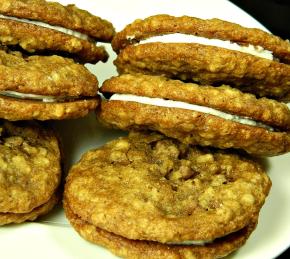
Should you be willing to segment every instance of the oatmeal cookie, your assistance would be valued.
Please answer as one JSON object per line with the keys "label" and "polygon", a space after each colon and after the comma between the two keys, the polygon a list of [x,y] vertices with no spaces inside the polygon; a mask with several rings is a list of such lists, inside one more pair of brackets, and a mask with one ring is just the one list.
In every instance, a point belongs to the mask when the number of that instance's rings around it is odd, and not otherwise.
{"label": "oatmeal cookie", "polygon": [[64,204],[66,215],[73,227],[80,235],[80,236],[89,241],[107,248],[115,254],[124,258],[145,259],[150,258],[155,259],[193,259],[191,258],[200,259],[211,259],[224,257],[244,245],[249,236],[255,228],[257,222],[255,222],[238,231],[221,238],[212,243],[203,245],[170,245],[156,242],[139,240],[131,240],[99,228],[81,219],[71,211],[68,205]]}
{"label": "oatmeal cookie", "polygon": [[107,21],[95,16],[84,10],[79,9],[73,5],[63,6],[61,4],[53,2],[47,2],[43,0],[34,0],[26,1],[20,0],[14,1],[8,0],[0,2],[0,42],[5,45],[12,46],[19,46],[24,50],[33,53],[46,52],[59,53],[71,56],[83,63],[89,62],[94,63],[101,61],[105,62],[108,58],[108,54],[103,47],[96,46],[95,40],[101,41],[110,42],[114,34],[114,29],[111,23]]}
{"label": "oatmeal cookie", "polygon": [[95,110],[100,101],[99,102],[99,98],[86,99],[70,101],[54,102],[49,103],[41,101],[31,100],[24,100],[0,95],[0,117],[11,121],[26,120],[30,120],[32,119],[44,121],[45,120],[56,120],[71,119],[83,117],[87,115],[90,111]]}
{"label": "oatmeal cookie", "polygon": [[109,42],[113,37],[115,32],[113,27],[111,23],[99,17],[95,16],[84,10],[82,10],[73,5],[69,5],[65,6],[61,5],[60,3],[42,0],[2,0],[0,4],[0,13],[12,17],[23,18],[31,20],[42,21],[52,25],[55,25],[74,30],[84,33],[100,41]]}
{"label": "oatmeal cookie", "polygon": [[270,156],[288,152],[290,148],[290,140],[289,127],[290,112],[288,107],[282,103],[264,98],[258,99],[253,95],[243,93],[227,86],[216,87],[199,85],[165,78],[160,76],[138,75],[123,75],[106,80],[101,89],[104,94],[113,94],[109,100],[103,100],[101,105],[97,111],[98,118],[107,126],[116,127],[124,130],[137,129],[149,129],[159,131],[170,137],[176,138],[185,144],[198,144],[204,146],[212,146],[220,148],[232,148],[243,149],[249,153],[257,155]]}
{"label": "oatmeal cookie", "polygon": [[60,160],[60,152],[57,139],[52,131],[32,122],[25,122],[13,123],[6,121],[0,121],[0,166],[1,170],[0,179],[0,225],[9,223],[35,219],[39,215],[44,214],[50,210],[56,202],[56,190],[60,182],[61,173]]}
{"label": "oatmeal cookie", "polygon": [[290,99],[290,42],[257,29],[245,28],[239,25],[215,19],[209,20],[203,20],[191,17],[174,17],[166,15],[156,15],[143,20],[137,20],[115,35],[112,46],[119,54],[114,63],[120,73],[141,73],[166,76],[172,78],[178,78],[182,80],[215,85],[228,84],[245,92],[249,92],[261,97],[265,96],[286,101]]}
{"label": "oatmeal cookie", "polygon": [[66,180],[64,199],[67,214],[73,225],[87,239],[105,246],[115,251],[118,244],[124,244],[124,250],[119,252],[120,255],[130,254],[129,249],[133,248],[132,253],[141,253],[143,248],[149,255],[151,250],[164,251],[169,250],[169,254],[193,254],[206,253],[207,246],[212,257],[228,254],[243,244],[254,227],[260,209],[263,204],[271,186],[270,180],[258,163],[248,158],[218,150],[211,150],[185,144],[156,133],[140,132],[131,132],[128,138],[124,137],[110,142],[100,148],[87,152],[76,165],[72,167]]}
{"label": "oatmeal cookie", "polygon": [[27,221],[33,221],[37,219],[37,218],[50,212],[57,203],[59,199],[58,195],[54,194],[51,198],[50,200],[29,212],[25,213],[1,213],[0,211],[0,226],[3,225],[14,223],[21,223]]}
{"label": "oatmeal cookie", "polygon": [[244,45],[249,44],[262,47],[273,52],[276,57],[289,64],[290,62],[290,44],[279,37],[266,32],[260,29],[252,28],[247,28],[231,22],[221,20],[216,18],[205,20],[199,18],[186,16],[176,17],[164,14],[159,15],[154,15],[143,20],[138,19],[124,28],[121,32],[117,33],[112,42],[113,49],[117,52],[129,45],[154,36],[159,35],[178,33],[183,34],[194,35],[211,39],[217,39],[239,43]]}
{"label": "oatmeal cookie", "polygon": [[77,64],[70,59],[57,56],[31,56],[27,57],[19,52],[15,52],[0,50],[0,118],[12,120],[21,120],[38,119],[40,120],[74,118],[86,115],[90,110],[94,110],[98,102],[98,82],[96,77],[92,74],[83,65]]}

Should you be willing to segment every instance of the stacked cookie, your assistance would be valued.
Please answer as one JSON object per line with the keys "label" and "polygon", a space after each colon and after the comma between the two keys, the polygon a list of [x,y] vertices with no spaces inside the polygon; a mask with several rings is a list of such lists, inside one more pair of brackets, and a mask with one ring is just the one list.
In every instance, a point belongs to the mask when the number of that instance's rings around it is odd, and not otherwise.
{"label": "stacked cookie", "polygon": [[285,104],[276,100],[289,100],[290,84],[290,43],[257,29],[252,29],[216,19],[205,20],[189,17],[174,17],[166,15],[156,15],[143,20],[137,20],[115,35],[112,44],[113,48],[118,54],[115,64],[121,75],[107,80],[100,90],[109,100],[104,100],[97,111],[98,117],[105,125],[129,131],[134,130],[127,138],[122,138],[85,154],[77,165],[72,168],[66,182],[64,204],[67,217],[78,232],[87,240],[105,246],[118,255],[131,258],[217,258],[225,256],[240,247],[255,228],[259,213],[271,186],[270,180],[257,161],[247,155],[272,156],[288,152],[290,148],[290,111]]}
{"label": "stacked cookie", "polygon": [[1,120],[0,123],[0,192],[1,196],[0,201],[0,225],[12,223],[19,223],[28,220],[34,220],[39,216],[45,214],[51,210],[58,201],[59,195],[56,191],[59,185],[61,176],[61,168],[60,163],[61,157],[57,138],[52,130],[44,128],[33,122],[21,122],[13,123]]}
{"label": "stacked cookie", "polygon": [[[257,29],[244,28],[238,25],[216,19],[210,20],[204,20],[188,17],[173,17],[165,15],[159,15],[136,21],[117,34],[112,43],[113,48],[119,53],[115,63],[120,73],[129,73],[106,81],[101,91],[114,95],[107,101],[103,101],[99,116],[105,123],[122,129],[145,128],[159,131],[168,136],[176,138],[185,143],[222,148],[233,148],[242,149],[252,154],[270,156],[285,153],[290,150],[290,111],[285,104],[271,99],[259,97],[269,97],[287,100],[290,89],[290,67],[287,63],[290,55],[290,44],[277,37]],[[219,86],[213,88],[210,84]],[[182,80],[172,80],[178,78]]]}
{"label": "stacked cookie", "polygon": [[130,258],[217,258],[225,256],[243,245],[257,224],[258,213],[269,191],[271,184],[270,180],[258,163],[248,158],[218,150],[212,150],[184,144],[178,141],[157,133],[143,132],[131,132],[128,138],[123,138],[113,141],[98,149],[90,151],[83,156],[79,163],[72,167],[66,181],[64,200],[64,206],[67,217],[73,226],[83,238],[108,248],[121,257]]}
{"label": "stacked cookie", "polygon": [[98,91],[98,80],[83,64],[88,63],[94,63],[107,60],[108,55],[104,48],[96,45],[96,41],[110,42],[114,34],[114,29],[111,23],[93,15],[72,5],[64,6],[58,3],[48,2],[41,0],[26,1],[22,0],[4,0],[0,4],[0,132],[0,225],[28,220],[33,220],[51,210],[56,203],[60,196],[57,190],[60,182],[61,174],[61,160],[59,144],[54,132],[50,129],[34,122],[13,123],[4,120],[14,121],[25,120],[58,120],[83,117],[90,111],[95,109],[99,102]]}
{"label": "stacked cookie", "polygon": [[97,94],[98,88],[97,78],[88,71],[83,65],[76,62],[84,63],[88,62],[107,61],[108,55],[103,47],[96,46],[96,40],[109,42],[115,33],[112,24],[72,5],[64,6],[58,3],[42,1],[5,0],[0,2],[0,43],[5,46],[0,50],[0,58],[1,62],[0,69],[0,117],[11,120],[32,119],[42,120],[75,118],[84,116],[91,110],[95,109],[99,101]]}
{"label": "stacked cookie", "polygon": [[167,15],[156,15],[143,20],[137,20],[128,26],[121,32],[117,34],[112,43],[113,49],[119,54],[115,63],[120,73],[142,73],[160,75],[164,75],[170,78],[178,78],[184,81],[188,80],[206,84],[220,85],[224,83],[243,91],[253,93],[260,97],[265,96],[280,99],[289,100],[289,77],[290,49],[289,42],[258,29],[245,28],[239,25],[217,19],[206,20],[190,17],[175,17]]}

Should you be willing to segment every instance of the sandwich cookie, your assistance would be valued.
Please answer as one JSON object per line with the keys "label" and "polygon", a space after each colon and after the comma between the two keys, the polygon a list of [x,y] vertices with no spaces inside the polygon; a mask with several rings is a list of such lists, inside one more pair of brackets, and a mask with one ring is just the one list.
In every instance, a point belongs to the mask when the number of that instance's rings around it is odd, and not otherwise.
{"label": "sandwich cookie", "polygon": [[30,122],[13,123],[1,120],[0,123],[0,225],[12,223],[18,223],[29,220],[30,221],[34,220],[41,215],[48,213],[58,201],[57,189],[60,182],[61,175],[60,156],[60,152],[57,139],[52,131],[44,128],[35,123]]}
{"label": "sandwich cookie", "polygon": [[251,159],[217,150],[211,150],[183,144],[175,140],[156,133],[140,132],[132,132],[129,136],[109,142],[104,146],[86,153],[77,164],[72,167],[66,180],[64,199],[65,212],[70,222],[83,238],[95,243],[106,247],[119,256],[130,258],[219,258],[227,255],[242,246],[255,227],[259,211],[265,200],[271,186],[271,182],[259,164]]}
{"label": "sandwich cookie", "polygon": [[97,112],[97,116],[105,125],[125,130],[138,129],[148,129],[161,132],[166,135],[177,139],[186,144],[218,147],[222,149],[229,148],[242,149],[251,154],[265,156],[273,156],[288,152],[290,148],[290,110],[285,104],[265,98],[257,99],[254,95],[242,92],[227,86],[216,87],[199,85],[166,78],[159,76],[124,74],[105,81],[101,89],[104,96],[111,95],[108,100],[104,100]]}
{"label": "sandwich cookie", "polygon": [[253,93],[260,97],[264,96],[279,99],[290,100],[290,43],[261,30],[252,28],[246,28],[236,24],[217,19],[205,20],[188,16],[176,17],[165,15],[156,15],[143,20],[137,20],[128,26],[122,31],[116,34],[112,42],[113,49],[119,54],[115,62],[120,73],[140,73],[162,75],[172,78],[176,78],[186,81],[197,82],[201,84],[212,84],[216,86],[226,84],[236,87],[245,92]]}
{"label": "sandwich cookie", "polygon": [[24,50],[30,53],[51,53],[64,55],[72,57],[83,63],[95,63],[99,61],[107,61],[108,55],[104,48],[96,45],[96,41],[110,42],[115,32],[111,23],[105,20],[95,16],[84,10],[79,9],[73,5],[64,6],[55,2],[47,2],[43,0],[3,0],[0,4],[0,43],[7,46],[20,47]]}
{"label": "sandwich cookie", "polygon": [[18,52],[7,52],[0,49],[0,118],[11,120],[26,120],[35,119],[40,120],[77,118],[84,116],[91,110],[95,109],[99,101],[97,94],[98,88],[98,82],[95,76],[89,72],[87,68],[82,65],[74,63],[73,60],[57,56],[31,56],[27,57]]}

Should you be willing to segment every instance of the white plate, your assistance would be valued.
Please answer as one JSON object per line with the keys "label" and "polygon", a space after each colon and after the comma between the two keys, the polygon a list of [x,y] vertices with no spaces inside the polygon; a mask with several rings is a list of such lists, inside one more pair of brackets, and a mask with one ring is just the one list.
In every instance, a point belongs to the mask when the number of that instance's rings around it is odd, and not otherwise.
{"label": "white plate", "polygon": [[[0,227],[0,257],[4,259],[16,258],[45,259],[58,258],[62,259],[83,258],[87,259],[94,258],[117,258],[108,251],[85,241],[71,228],[65,218],[61,207],[57,209],[39,223],[29,223]],[[144,18],[150,15],[161,13],[166,13],[176,15],[189,15],[204,18],[216,17],[236,22],[246,26],[264,28],[258,22],[241,10],[226,0],[170,0],[144,0],[99,0],[59,0],[63,4],[74,3],[80,7],[111,21],[118,31],[137,18]],[[289,168],[290,154],[267,159],[267,168],[273,184],[270,194],[261,212],[258,226],[244,247],[230,257],[236,259],[268,259],[276,257],[290,245],[290,176]],[[94,114],[82,119],[54,123],[62,136],[65,147],[66,163],[65,169],[69,169],[72,163],[76,162],[85,151],[98,146],[125,133],[118,131],[104,129],[96,122]],[[98,77],[101,84],[105,79],[117,73],[112,63],[115,57],[109,45],[105,44],[111,56],[109,62],[105,64],[101,63],[95,66],[88,66]]]}

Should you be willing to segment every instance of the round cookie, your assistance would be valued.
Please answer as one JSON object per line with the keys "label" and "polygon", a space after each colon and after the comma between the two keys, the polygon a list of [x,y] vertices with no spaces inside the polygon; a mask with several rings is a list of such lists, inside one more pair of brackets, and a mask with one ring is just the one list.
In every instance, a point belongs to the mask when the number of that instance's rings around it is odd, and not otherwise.
{"label": "round cookie", "polygon": [[37,219],[37,218],[50,212],[57,203],[59,200],[59,195],[55,194],[54,194],[51,199],[47,201],[47,202],[40,206],[27,213],[1,213],[0,211],[0,226],[3,225],[14,223],[21,223],[25,221],[33,221]]}
{"label": "round cookie", "polygon": [[98,82],[96,77],[92,74],[82,65],[74,63],[73,60],[57,56],[33,56],[27,57],[18,52],[13,52],[0,50],[0,118],[12,120],[17,120],[36,119],[40,120],[57,119],[64,119],[80,117],[85,115],[91,110],[95,109],[99,101],[97,94],[98,90]]}
{"label": "round cookie", "polygon": [[253,95],[243,93],[236,89],[225,86],[217,87],[205,86],[169,79],[159,76],[125,74],[105,81],[101,89],[104,95],[113,94],[108,101],[104,100],[97,112],[99,118],[104,124],[125,130],[136,129],[149,129],[159,131],[170,137],[176,138],[186,144],[196,144],[221,148],[232,148],[243,149],[249,153],[257,155],[270,156],[288,152],[290,148],[290,136],[289,132],[290,118],[289,108],[285,104],[265,98],[258,99]]}
{"label": "round cookie", "polygon": [[225,256],[236,250],[244,244],[249,236],[255,228],[257,222],[249,225],[242,229],[217,240],[213,243],[202,245],[169,245],[156,242],[137,240],[130,240],[99,228],[81,219],[71,211],[67,204],[64,204],[66,215],[75,230],[85,239],[93,243],[106,247],[115,254],[121,257],[128,258],[167,258],[183,258],[188,259],[190,258],[201,259],[220,258]]}
{"label": "round cookie", "polygon": [[28,100],[30,99],[22,100],[22,99],[5,96],[1,96],[0,92],[0,118],[4,118],[11,121],[26,120],[30,120],[34,119],[43,121],[52,119],[57,120],[78,118],[86,116],[89,112],[94,110],[99,103],[99,98],[86,99],[71,101],[60,101],[49,103],[39,100]]}
{"label": "round cookie", "polygon": [[6,121],[0,121],[0,166],[1,170],[0,179],[0,225],[11,223],[13,222],[18,223],[27,220],[33,220],[39,216],[48,212],[57,203],[57,196],[56,191],[60,182],[61,173],[60,158],[60,152],[57,139],[51,130],[45,129],[35,123],[29,122],[23,122],[13,123]]}
{"label": "round cookie", "polygon": [[[250,45],[260,46],[273,52],[275,56],[276,56],[285,63],[290,63],[290,47],[289,42],[283,40],[279,37],[268,33],[262,30],[254,28],[247,28],[231,22],[221,20],[216,18],[204,20],[199,18],[186,16],[176,17],[164,14],[149,17],[143,20],[139,19],[135,20],[132,24],[127,25],[122,31],[116,34],[112,42],[112,46],[115,51],[118,52],[122,49],[131,44],[156,35],[160,35],[178,33],[192,35],[214,39],[229,40],[232,42],[236,42]],[[135,36],[133,37],[127,37],[129,36]]]}
{"label": "round cookie", "polygon": [[[166,250],[179,245],[187,244],[187,249],[193,253],[197,246],[194,242],[200,243],[202,241],[214,245],[221,238],[246,228],[253,230],[259,210],[263,204],[271,186],[271,182],[258,163],[247,158],[217,150],[209,150],[183,144],[175,140],[156,133],[148,133],[132,132],[129,137],[115,140],[98,149],[87,152],[82,158],[79,163],[72,167],[66,180],[64,199],[68,218],[72,220],[77,229],[81,232],[88,227],[91,231],[91,237],[84,231],[83,235],[91,240],[116,250],[114,242],[115,237],[129,243],[133,240],[143,240],[141,244],[151,241],[157,250],[160,244]],[[228,253],[239,247],[247,238],[238,238],[239,234],[233,234],[235,238],[226,238]],[[98,240],[100,235],[112,237],[111,244]],[[243,241],[238,243],[237,247],[230,245],[236,238]],[[125,245],[124,253],[128,251]],[[203,245],[201,250],[207,249]]]}
{"label": "round cookie", "polygon": [[83,63],[89,62],[94,63],[100,60],[105,62],[109,56],[103,47],[96,46],[95,40],[101,41],[110,42],[115,32],[111,23],[107,21],[95,16],[84,10],[79,9],[73,5],[63,6],[59,3],[53,2],[48,2],[41,0],[32,0],[28,1],[18,0],[16,1],[6,0],[0,2],[0,42],[5,45],[12,46],[19,46],[24,50],[32,53],[47,52],[60,53],[71,56]]}
{"label": "round cookie", "polygon": [[180,17],[175,17],[167,15],[156,15],[143,20],[137,20],[128,26],[114,37],[112,44],[115,51],[120,54],[114,62],[120,73],[141,73],[157,75],[164,75],[168,77],[208,84],[220,85],[224,83],[236,87],[245,92],[251,92],[258,96],[265,96],[289,101],[290,92],[290,43],[258,29],[249,28],[216,19],[206,20],[186,16]]}

